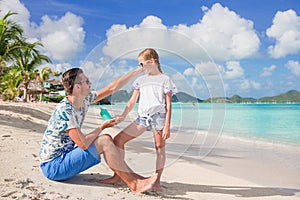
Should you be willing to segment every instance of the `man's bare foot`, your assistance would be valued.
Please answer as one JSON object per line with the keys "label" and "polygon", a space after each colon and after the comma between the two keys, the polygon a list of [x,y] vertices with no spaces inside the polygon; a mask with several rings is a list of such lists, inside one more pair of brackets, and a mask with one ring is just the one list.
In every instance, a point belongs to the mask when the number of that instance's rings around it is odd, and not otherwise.
{"label": "man's bare foot", "polygon": [[111,184],[120,186],[124,183],[120,177],[116,175],[113,175],[115,176],[106,179],[100,180],[97,182],[104,184]]}
{"label": "man's bare foot", "polygon": [[136,183],[134,188],[131,188],[132,193],[137,194],[138,194],[148,191],[146,190],[150,190],[154,185],[157,179],[158,174],[156,172],[156,174],[149,178],[145,179],[137,179]]}

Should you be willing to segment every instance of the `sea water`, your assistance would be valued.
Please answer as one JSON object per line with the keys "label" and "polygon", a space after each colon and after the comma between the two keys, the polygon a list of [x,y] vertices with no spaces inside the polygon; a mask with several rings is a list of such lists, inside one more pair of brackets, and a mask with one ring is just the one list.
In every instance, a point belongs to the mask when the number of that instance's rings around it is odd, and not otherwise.
{"label": "sea water", "polygon": [[[172,130],[179,131],[186,134],[192,133],[196,131],[206,131],[222,135],[245,139],[251,139],[265,141],[275,143],[293,144],[300,145],[300,104],[229,104],[191,103],[172,103]],[[127,104],[119,103],[108,107],[123,110]],[[137,110],[137,104],[134,109]]]}

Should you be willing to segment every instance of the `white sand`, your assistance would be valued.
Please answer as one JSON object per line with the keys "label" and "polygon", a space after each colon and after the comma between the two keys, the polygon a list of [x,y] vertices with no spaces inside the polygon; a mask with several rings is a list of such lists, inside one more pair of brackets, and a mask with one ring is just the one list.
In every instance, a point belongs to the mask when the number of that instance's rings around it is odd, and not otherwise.
{"label": "white sand", "polygon": [[[198,153],[201,142],[201,136],[195,139],[194,143],[188,145],[188,149],[184,148],[186,144],[181,144],[180,134],[174,139],[170,138],[167,149],[168,159],[162,179],[163,192],[158,194],[149,192],[142,195],[134,195],[125,187],[119,187],[99,184],[95,181],[111,175],[112,171],[108,168],[103,159],[101,164],[92,168],[70,180],[63,182],[56,182],[46,179],[40,172],[38,154],[41,140],[49,118],[55,104],[35,103],[14,103],[0,102],[0,195],[0,199],[103,199],[223,199],[300,199],[300,152],[298,147],[293,147],[249,141],[242,141],[237,139],[222,137],[209,155],[205,157],[199,157]],[[155,154],[150,133],[146,133],[141,138],[129,143],[126,150],[126,161],[132,168],[145,176],[153,174],[155,167]],[[91,109],[85,123],[84,130],[88,132],[94,128],[101,121],[96,110]],[[104,132],[114,135],[123,127],[117,127]],[[183,147],[184,153],[178,150]],[[175,138],[176,132],[172,137]]]}

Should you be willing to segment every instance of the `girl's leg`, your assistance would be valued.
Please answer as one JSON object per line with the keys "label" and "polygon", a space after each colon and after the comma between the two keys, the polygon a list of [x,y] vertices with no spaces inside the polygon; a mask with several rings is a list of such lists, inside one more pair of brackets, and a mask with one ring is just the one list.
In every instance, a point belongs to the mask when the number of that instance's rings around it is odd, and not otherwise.
{"label": "girl's leg", "polygon": [[[125,144],[129,141],[137,137],[143,133],[144,131],[145,133],[146,128],[133,122],[123,130],[114,137],[114,143],[116,146],[121,155],[123,160],[124,160],[125,155],[124,157],[125,151],[124,153]],[[110,184],[114,184],[121,185],[122,183],[122,181],[120,177],[115,173],[112,178],[105,179],[98,181],[101,183]],[[145,177],[139,176],[135,177],[137,178],[142,179]]]}
{"label": "girl's leg", "polygon": [[154,131],[153,134],[154,134],[156,153],[157,153],[156,166],[156,173],[158,173],[158,177],[152,189],[154,191],[159,191],[161,190],[160,185],[160,180],[164,167],[166,158],[165,151],[165,141],[162,137],[162,131]]}

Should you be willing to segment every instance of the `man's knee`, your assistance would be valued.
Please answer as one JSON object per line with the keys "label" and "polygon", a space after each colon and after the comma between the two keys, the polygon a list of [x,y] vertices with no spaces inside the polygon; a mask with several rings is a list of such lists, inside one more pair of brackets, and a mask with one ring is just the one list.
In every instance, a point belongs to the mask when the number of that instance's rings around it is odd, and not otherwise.
{"label": "man's knee", "polygon": [[103,138],[103,140],[110,142],[114,141],[113,140],[111,136],[112,135],[106,134],[101,135],[99,138]]}
{"label": "man's knee", "polygon": [[113,145],[113,140],[111,136],[107,134],[105,134],[100,136],[96,139],[95,144],[98,150],[101,150],[98,152],[103,152],[108,146]]}
{"label": "man's knee", "polygon": [[111,136],[107,134],[104,134],[102,135],[97,138],[97,142],[103,144],[101,145],[105,144],[103,145],[113,143],[113,140]]}

